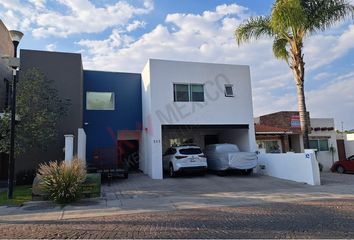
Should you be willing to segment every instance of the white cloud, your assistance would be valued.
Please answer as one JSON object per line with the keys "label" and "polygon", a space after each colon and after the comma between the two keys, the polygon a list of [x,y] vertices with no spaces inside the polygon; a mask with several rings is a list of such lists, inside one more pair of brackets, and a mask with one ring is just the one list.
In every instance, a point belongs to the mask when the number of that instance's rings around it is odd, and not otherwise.
{"label": "white cloud", "polygon": [[46,50],[49,51],[55,51],[57,47],[57,45],[52,43],[53,44],[50,44],[46,45]]}
{"label": "white cloud", "polygon": [[[34,36],[53,36],[66,37],[72,34],[85,33],[98,33],[108,29],[112,29],[110,36],[105,39],[82,39],[76,43],[82,48],[85,69],[140,72],[148,58],[155,58],[237,64],[246,64],[251,66],[252,80],[255,111],[255,115],[265,114],[273,111],[288,110],[297,110],[297,103],[295,86],[292,74],[289,68],[284,62],[274,59],[271,46],[273,40],[265,38],[250,44],[246,44],[238,47],[234,38],[234,31],[237,25],[252,14],[248,9],[236,4],[228,4],[219,5],[215,9],[196,14],[172,13],[166,15],[165,21],[159,24],[153,29],[138,38],[132,36],[131,32],[146,25],[145,21],[137,20],[136,16],[149,13],[153,8],[153,0],[144,0],[140,7],[134,6],[123,0],[103,7],[95,6],[94,1],[84,0],[56,0],[67,10],[60,12],[53,9],[41,8],[41,3],[46,4],[45,0],[31,0],[26,3],[15,0],[0,0],[0,4],[7,10],[2,14],[5,18],[5,24],[11,23],[32,30]],[[317,70],[313,80],[334,79],[329,86],[344,86],[350,89],[351,80],[337,73],[333,74],[327,69],[321,71],[323,67],[345,56],[354,46],[354,25],[343,24],[337,24],[333,30],[310,37],[306,41],[304,50],[307,73]],[[329,88],[321,85],[321,89],[307,91],[309,110],[316,116],[331,116],[330,107],[323,108],[316,99],[323,99],[327,94],[335,96]],[[345,116],[347,110],[342,105],[338,105],[334,116]],[[341,95],[341,99],[348,104],[349,109],[354,109],[354,104],[345,96]],[[306,78],[306,83],[313,79]],[[326,102],[329,106],[336,106]],[[23,19],[17,18],[19,14]]]}
{"label": "white cloud", "polygon": [[[127,24],[129,24],[131,19],[136,16],[149,13],[153,8],[153,0],[144,0],[141,7],[134,6],[125,1],[117,1],[116,3],[102,7],[98,7],[94,5],[93,1],[85,0],[57,0],[58,4],[61,4],[65,11],[52,10],[45,8],[46,0],[31,0],[27,2],[21,2],[18,0],[1,0],[0,5],[8,11],[4,24],[13,26],[23,30],[22,20],[27,20],[26,29],[31,28],[33,36],[40,38],[51,36],[66,37],[73,34],[86,33],[99,33],[109,28],[116,27],[123,27]],[[19,20],[12,23],[14,14]]]}
{"label": "white cloud", "polygon": [[[147,32],[138,39],[130,39],[123,44],[115,47],[111,46],[112,37],[99,41],[93,41],[87,40],[78,42],[84,49],[84,68],[117,71],[125,71],[140,72],[148,58],[159,58],[166,59],[198,61],[251,65],[252,80],[255,111],[255,115],[265,114],[273,111],[288,110],[297,110],[297,102],[295,86],[292,73],[289,68],[284,62],[274,59],[271,46],[272,39],[263,39],[256,42],[238,47],[233,36],[235,27],[249,15],[248,10],[235,4],[218,6],[214,11],[206,11],[201,14],[188,14],[176,13],[167,15],[164,23],[158,25],[151,32]],[[349,40],[353,30],[353,26],[342,25],[347,29],[339,35],[336,33],[316,35],[308,39],[305,44],[305,59],[308,72],[328,64],[343,56],[348,52],[354,43]],[[313,103],[313,98],[309,96],[309,107],[314,111],[313,115],[318,116],[317,105]],[[129,37],[128,33],[119,33],[120,38]],[[323,116],[330,115],[327,110],[321,112]],[[316,80],[326,75],[322,74],[315,76]],[[321,89],[314,92],[316,96],[321,94]],[[306,92],[310,96],[313,92]],[[344,108],[339,108],[342,113]]]}
{"label": "white cloud", "polygon": [[40,9],[44,9],[46,6],[46,0],[29,0],[29,2],[33,4],[36,8]]}
{"label": "white cloud", "polygon": [[134,20],[136,21],[134,21],[127,26],[126,29],[129,32],[131,32],[139,28],[144,28],[146,24],[146,22],[142,21]]}

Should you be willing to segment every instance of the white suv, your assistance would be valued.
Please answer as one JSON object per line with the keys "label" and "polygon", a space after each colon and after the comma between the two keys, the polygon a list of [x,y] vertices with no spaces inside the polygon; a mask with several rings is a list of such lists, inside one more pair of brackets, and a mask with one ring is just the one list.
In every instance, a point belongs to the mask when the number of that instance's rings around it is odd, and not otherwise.
{"label": "white suv", "polygon": [[188,171],[201,171],[204,173],[207,169],[207,161],[205,156],[199,147],[192,145],[184,145],[186,146],[169,147],[163,156],[163,167],[165,171],[168,171],[170,176],[173,177],[175,176],[177,172]]}

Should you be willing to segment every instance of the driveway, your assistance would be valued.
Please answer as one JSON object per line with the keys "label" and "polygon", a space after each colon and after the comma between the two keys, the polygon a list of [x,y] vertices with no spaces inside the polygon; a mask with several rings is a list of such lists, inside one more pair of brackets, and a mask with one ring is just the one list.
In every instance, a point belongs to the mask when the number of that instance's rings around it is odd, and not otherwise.
{"label": "driveway", "polygon": [[219,206],[242,206],[252,204],[260,204],[272,202],[289,202],[321,199],[350,198],[354,198],[354,175],[343,175],[328,173],[322,173],[323,186],[312,186],[302,183],[298,183],[255,174],[251,176],[232,175],[224,177],[220,177],[215,175],[211,175],[196,177],[187,177],[169,178],[162,180],[152,180],[147,175],[137,174],[130,175],[129,180],[118,180],[111,184],[103,186],[103,197],[106,199],[109,206],[125,209],[156,210],[164,210],[208,207]]}
{"label": "driveway", "polygon": [[37,205],[42,211],[33,214],[30,209],[36,206],[25,206],[22,211],[22,216],[19,212],[5,216],[0,214],[0,238],[189,238],[352,238],[354,234],[354,175],[341,175],[324,172],[321,176],[324,186],[314,186],[286,181],[264,176],[234,176],[220,177],[212,175],[201,177],[167,179],[163,181],[153,180],[143,174],[136,174],[130,175],[129,179],[115,181],[111,186],[103,185],[103,198],[92,202],[86,201],[69,206],[62,209],[50,209],[44,204]]}

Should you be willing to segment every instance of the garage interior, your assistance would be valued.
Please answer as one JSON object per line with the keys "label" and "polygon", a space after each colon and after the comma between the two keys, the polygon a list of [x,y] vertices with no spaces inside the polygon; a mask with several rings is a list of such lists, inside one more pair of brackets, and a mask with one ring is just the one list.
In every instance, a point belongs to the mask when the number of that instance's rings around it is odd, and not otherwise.
{"label": "garage interior", "polygon": [[245,124],[246,125],[162,125],[162,146],[163,154],[170,146],[177,146],[183,144],[194,144],[199,146],[203,151],[208,144],[226,143],[237,144],[241,151],[250,151],[249,136],[249,125]]}

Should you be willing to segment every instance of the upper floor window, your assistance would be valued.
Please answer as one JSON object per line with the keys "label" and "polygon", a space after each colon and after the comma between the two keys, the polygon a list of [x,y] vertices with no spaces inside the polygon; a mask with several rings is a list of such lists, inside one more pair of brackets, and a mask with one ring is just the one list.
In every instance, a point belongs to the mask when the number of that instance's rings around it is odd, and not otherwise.
{"label": "upper floor window", "polygon": [[200,84],[174,84],[174,101],[177,102],[204,102],[204,85]]}
{"label": "upper floor window", "polygon": [[86,109],[89,110],[114,110],[115,108],[115,96],[114,92],[87,92],[86,95]]}
{"label": "upper floor window", "polygon": [[174,84],[174,101],[177,102],[189,102],[189,85],[185,84]]}
{"label": "upper floor window", "polygon": [[233,85],[227,84],[225,86],[225,96],[228,97],[234,97]]}

